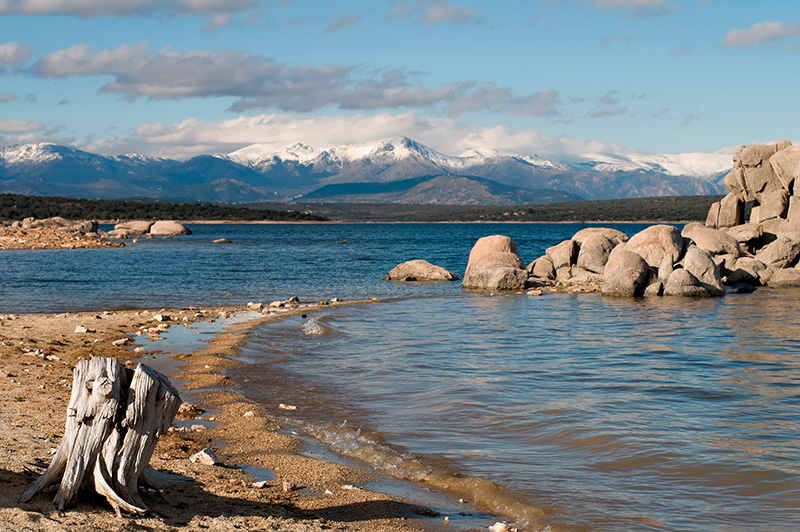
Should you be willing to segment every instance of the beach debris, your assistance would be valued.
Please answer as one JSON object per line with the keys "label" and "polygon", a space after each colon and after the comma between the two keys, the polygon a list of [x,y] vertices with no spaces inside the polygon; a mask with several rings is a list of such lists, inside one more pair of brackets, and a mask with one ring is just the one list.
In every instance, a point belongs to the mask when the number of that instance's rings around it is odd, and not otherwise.
{"label": "beach debris", "polygon": [[179,481],[166,473],[156,471],[147,465],[157,444],[158,436],[167,430],[181,402],[177,392],[166,377],[145,365],[139,363],[131,374],[117,358],[96,357],[79,361],[74,370],[72,394],[67,410],[65,432],[57,451],[47,469],[21,497],[20,502],[28,502],[40,491],[55,482],[61,482],[53,503],[62,514],[64,507],[76,500],[80,486],[91,485],[99,495],[103,495],[120,517],[122,512],[143,515],[149,511],[138,493],[139,483],[158,488]]}
{"label": "beach debris", "polygon": [[297,407],[293,405],[289,405],[282,403],[280,403],[278,407],[279,408],[285,410],[297,410]]}
{"label": "beach debris", "polygon": [[315,318],[311,318],[303,324],[302,328],[304,335],[321,335],[326,332],[326,328],[319,323]]}
{"label": "beach debris", "polygon": [[96,331],[87,327],[83,325],[77,325],[74,332],[77,334],[91,333],[95,333]]}
{"label": "beach debris", "polygon": [[518,530],[515,528],[513,528],[504,522],[497,522],[488,528],[489,532],[515,532]]}
{"label": "beach debris", "polygon": [[178,418],[189,419],[197,416],[203,414],[205,410],[193,404],[187,402],[183,402],[178,409],[177,416]]}
{"label": "beach debris", "polygon": [[282,490],[287,493],[295,490],[298,487],[293,483],[289,481],[285,480],[282,483]]}
{"label": "beach debris", "polygon": [[115,340],[111,343],[115,346],[124,346],[130,343],[130,339],[126,337],[121,339]]}
{"label": "beach debris", "polygon": [[192,463],[198,463],[209,466],[219,465],[221,463],[217,456],[211,448],[206,448],[196,453],[189,458]]}

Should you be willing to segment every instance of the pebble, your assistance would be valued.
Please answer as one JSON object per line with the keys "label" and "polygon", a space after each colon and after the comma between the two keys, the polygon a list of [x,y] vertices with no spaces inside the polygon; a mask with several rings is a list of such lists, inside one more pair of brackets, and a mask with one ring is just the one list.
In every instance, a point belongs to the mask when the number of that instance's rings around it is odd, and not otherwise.
{"label": "pebble", "polygon": [[189,457],[190,461],[194,463],[198,463],[211,466],[216,465],[221,463],[218,458],[211,448],[207,448]]}
{"label": "pebble", "polygon": [[253,482],[251,485],[253,488],[262,489],[268,486],[268,482],[263,480],[261,481]]}
{"label": "pebble", "polygon": [[75,329],[75,333],[78,334],[89,333],[93,333],[97,331],[88,328],[83,325],[77,325]]}
{"label": "pebble", "polygon": [[112,342],[113,345],[118,346],[122,346],[126,345],[130,342],[130,338],[122,338],[124,339],[119,339]]}
{"label": "pebble", "polygon": [[297,410],[297,407],[293,405],[289,405],[281,403],[278,407],[281,409],[288,410]]}
{"label": "pebble", "polygon": [[254,417],[255,415],[253,411],[247,411],[249,412],[245,412],[243,416],[246,417]]}

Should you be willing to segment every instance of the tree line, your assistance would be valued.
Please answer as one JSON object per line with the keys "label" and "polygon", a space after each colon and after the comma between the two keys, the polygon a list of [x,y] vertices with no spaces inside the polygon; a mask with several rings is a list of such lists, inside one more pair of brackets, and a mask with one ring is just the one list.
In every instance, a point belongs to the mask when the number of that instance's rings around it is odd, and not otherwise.
{"label": "tree line", "polygon": [[269,221],[322,221],[326,219],[311,213],[294,210],[268,209],[255,209],[231,206],[224,206],[207,203],[167,203],[126,200],[98,200],[80,199],[49,196],[29,196],[13,194],[0,194],[0,220],[20,220],[30,217],[40,219],[58,216],[71,220],[88,219],[98,220],[143,219],[210,220]]}

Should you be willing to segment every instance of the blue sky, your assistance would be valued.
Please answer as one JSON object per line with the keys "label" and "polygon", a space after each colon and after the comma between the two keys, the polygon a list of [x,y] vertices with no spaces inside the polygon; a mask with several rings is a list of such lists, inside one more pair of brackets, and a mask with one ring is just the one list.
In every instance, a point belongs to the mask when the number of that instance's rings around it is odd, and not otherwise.
{"label": "blue sky", "polygon": [[558,0],[526,1],[410,0],[405,1],[129,0],[0,0],[0,146],[44,140],[109,154],[133,152],[184,158],[201,153],[229,152],[257,142],[277,149],[296,140],[321,148],[399,135],[408,136],[450,155],[470,148],[547,155],[565,155],[595,152],[662,153],[728,150],[741,144],[785,139],[800,140],[800,106],[795,102],[800,79],[800,4],[794,1],[680,0]]}

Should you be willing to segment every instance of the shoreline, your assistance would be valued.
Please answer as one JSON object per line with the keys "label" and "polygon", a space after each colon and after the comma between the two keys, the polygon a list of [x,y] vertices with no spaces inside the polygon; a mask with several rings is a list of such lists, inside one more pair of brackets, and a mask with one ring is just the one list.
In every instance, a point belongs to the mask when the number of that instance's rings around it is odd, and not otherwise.
{"label": "shoreline", "polygon": [[[319,458],[305,451],[302,439],[286,433],[281,421],[266,414],[260,406],[248,401],[233,390],[224,369],[243,363],[235,360],[238,348],[253,328],[286,315],[312,312],[319,306],[313,305],[274,314],[222,322],[208,345],[189,353],[160,355],[157,342],[148,345],[148,355],[155,354],[157,362],[178,361],[183,364],[170,379],[181,379],[183,400],[190,397],[208,412],[186,423],[210,427],[204,430],[173,430],[161,437],[150,464],[157,469],[168,470],[195,478],[202,485],[166,489],[160,498],[146,492],[145,501],[158,517],[126,518],[126,522],[157,531],[197,532],[207,529],[227,531],[247,529],[311,532],[326,530],[377,532],[400,531],[475,530],[452,521],[448,526],[441,513],[422,503],[359,487],[380,477],[379,472]],[[9,487],[0,494],[0,530],[65,530],[76,526],[101,530],[118,529],[119,521],[105,502],[87,496],[60,518],[50,502],[54,486],[24,505],[15,501],[50,460],[50,450],[60,442],[75,362],[89,356],[110,356],[149,363],[131,347],[111,343],[139,331],[168,323],[171,328],[206,320],[226,320],[247,308],[223,306],[158,311],[172,318],[167,322],[154,322],[155,311],[127,310],[49,314],[0,315],[0,398],[4,405],[0,422],[0,482]],[[205,466],[189,462],[190,456],[208,446],[216,446],[226,466]],[[258,489],[251,484],[265,471],[274,471],[274,478]],[[82,334],[74,333],[76,325],[83,325],[96,332]],[[339,305],[372,303],[368,300],[348,302]],[[283,491],[284,481],[293,488]]]}

